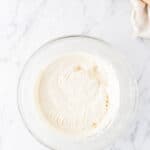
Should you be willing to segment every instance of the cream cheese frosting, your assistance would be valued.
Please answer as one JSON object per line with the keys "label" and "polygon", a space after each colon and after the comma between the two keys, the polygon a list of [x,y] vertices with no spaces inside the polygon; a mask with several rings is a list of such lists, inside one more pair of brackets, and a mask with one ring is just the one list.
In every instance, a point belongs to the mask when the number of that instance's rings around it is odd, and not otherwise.
{"label": "cream cheese frosting", "polygon": [[74,54],[70,54],[59,57],[49,64],[42,73],[39,78],[38,91],[38,96],[37,100],[39,109],[45,119],[46,119],[50,126],[59,131],[69,134],[84,134],[89,135],[93,133],[107,125],[112,121],[116,113],[119,106],[119,84],[116,73],[111,64],[103,60],[91,55],[87,54],[82,54],[76,53]]}

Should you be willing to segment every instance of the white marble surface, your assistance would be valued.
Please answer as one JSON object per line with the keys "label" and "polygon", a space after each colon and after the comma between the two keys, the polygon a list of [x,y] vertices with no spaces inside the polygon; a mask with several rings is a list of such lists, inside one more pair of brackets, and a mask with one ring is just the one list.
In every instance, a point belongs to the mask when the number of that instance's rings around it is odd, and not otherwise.
{"label": "white marble surface", "polygon": [[136,119],[131,128],[130,133],[109,147],[108,150],[150,150],[150,72],[150,41],[145,41],[141,39],[136,39],[133,34],[130,22],[131,5],[129,0],[0,0],[0,150],[25,150],[29,149],[44,150],[48,149],[41,145],[28,133],[21,120],[17,107],[17,98],[16,98],[18,78],[25,62],[34,51],[47,41],[56,37],[64,35],[77,34],[84,34],[98,37],[110,43],[119,50],[126,56],[129,63],[131,64],[136,76],[138,82],[139,88],[140,105]]}

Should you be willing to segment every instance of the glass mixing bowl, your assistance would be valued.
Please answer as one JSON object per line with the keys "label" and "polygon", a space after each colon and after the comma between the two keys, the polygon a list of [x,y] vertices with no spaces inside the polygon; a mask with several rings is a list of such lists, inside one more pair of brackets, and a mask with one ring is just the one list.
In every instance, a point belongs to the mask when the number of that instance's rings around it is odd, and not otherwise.
{"label": "glass mixing bowl", "polygon": [[[70,36],[58,38],[48,42],[36,51],[29,59],[25,65],[19,81],[18,90],[18,107],[24,123],[26,127],[33,136],[41,143],[51,149],[62,150],[99,150],[104,148],[110,144],[115,140],[126,130],[133,119],[133,116],[135,112],[137,104],[137,88],[136,81],[130,68],[125,59],[115,50],[111,46],[105,42],[101,40],[92,37],[84,36],[78,35],[80,36]],[[104,132],[96,135],[81,139],[80,140],[71,138],[63,137],[58,134],[53,132],[44,122],[39,114],[36,109],[35,102],[34,88],[36,80],[41,72],[50,61],[56,57],[60,56],[66,53],[73,53],[75,52],[85,52],[93,55],[100,56],[104,57],[106,59],[112,64],[116,71],[119,80],[120,92],[120,106],[116,117],[110,127],[105,129]]]}

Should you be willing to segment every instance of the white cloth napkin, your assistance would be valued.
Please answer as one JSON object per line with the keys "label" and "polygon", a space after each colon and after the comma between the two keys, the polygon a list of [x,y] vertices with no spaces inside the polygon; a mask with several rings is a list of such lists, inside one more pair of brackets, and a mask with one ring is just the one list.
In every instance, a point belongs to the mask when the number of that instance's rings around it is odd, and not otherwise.
{"label": "white cloth napkin", "polygon": [[150,38],[150,7],[146,4],[140,0],[131,0],[133,8],[132,11],[132,16],[131,16],[133,28],[136,35],[136,36],[146,38]]}

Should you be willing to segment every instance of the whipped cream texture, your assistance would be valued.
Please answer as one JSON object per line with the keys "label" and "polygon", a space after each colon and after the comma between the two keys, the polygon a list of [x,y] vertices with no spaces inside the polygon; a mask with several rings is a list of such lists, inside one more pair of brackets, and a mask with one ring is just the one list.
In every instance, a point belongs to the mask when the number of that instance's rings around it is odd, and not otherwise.
{"label": "whipped cream texture", "polygon": [[43,116],[47,121],[51,127],[68,134],[83,134],[90,135],[100,129],[109,124],[113,119],[117,111],[119,104],[119,84],[116,73],[111,64],[101,59],[99,59],[94,56],[87,54],[77,54],[72,54],[66,55],[59,57],[47,66],[40,77],[40,81],[38,85],[38,98],[37,100],[40,112],[42,112]]}

